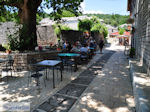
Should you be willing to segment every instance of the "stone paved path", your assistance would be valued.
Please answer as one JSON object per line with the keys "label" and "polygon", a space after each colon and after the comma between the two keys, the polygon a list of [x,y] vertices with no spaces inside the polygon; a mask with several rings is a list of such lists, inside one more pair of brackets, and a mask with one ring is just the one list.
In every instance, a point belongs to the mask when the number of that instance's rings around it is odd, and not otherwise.
{"label": "stone paved path", "polygon": [[113,46],[109,49],[108,47],[107,52],[105,52],[98,60],[87,69],[80,74],[79,76],[64,87],[46,101],[39,106],[34,112],[135,112],[135,107],[132,89],[129,74],[128,65],[128,61],[123,52],[124,48],[119,46]]}
{"label": "stone paved path", "polygon": [[113,51],[109,51],[109,52],[105,54],[95,63],[86,70],[79,75],[76,79],[72,81],[63,88],[56,93],[56,94],[51,97],[46,101],[39,106],[34,112],[68,112],[76,101],[80,98],[81,94],[86,90],[90,83],[91,83],[98,73],[94,72],[97,70],[101,70],[104,66],[105,64],[108,60],[115,52]]}
{"label": "stone paved path", "polygon": [[123,47],[118,46],[118,47],[113,46],[116,47],[113,49],[117,52],[108,60],[107,64],[105,61],[105,54],[102,61],[98,61],[97,63],[90,67],[97,75],[88,87],[84,92],[80,98],[73,106],[70,110],[69,112],[135,112],[135,106],[134,102],[133,93],[130,80],[128,66],[128,61],[126,57],[124,56],[123,51],[124,50]]}

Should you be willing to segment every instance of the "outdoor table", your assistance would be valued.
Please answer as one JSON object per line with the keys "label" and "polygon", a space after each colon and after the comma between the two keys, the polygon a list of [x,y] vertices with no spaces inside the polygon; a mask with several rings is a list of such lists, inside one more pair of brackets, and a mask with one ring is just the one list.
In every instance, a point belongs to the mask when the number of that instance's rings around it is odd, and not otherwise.
{"label": "outdoor table", "polygon": [[78,67],[77,69],[77,64],[76,57],[79,57],[81,55],[77,53],[59,53],[58,55],[61,59],[61,60],[65,57],[69,57],[74,58],[75,67],[74,71],[77,71]]}
{"label": "outdoor table", "polygon": [[[61,61],[58,60],[43,60],[43,61],[36,63],[36,66],[42,66],[42,67],[52,67],[53,70],[53,88],[55,88],[55,74],[54,74],[54,69],[57,66],[61,64]],[[62,69],[60,68],[60,72],[61,72],[61,81],[62,81]],[[61,66],[60,66],[61,67]]]}

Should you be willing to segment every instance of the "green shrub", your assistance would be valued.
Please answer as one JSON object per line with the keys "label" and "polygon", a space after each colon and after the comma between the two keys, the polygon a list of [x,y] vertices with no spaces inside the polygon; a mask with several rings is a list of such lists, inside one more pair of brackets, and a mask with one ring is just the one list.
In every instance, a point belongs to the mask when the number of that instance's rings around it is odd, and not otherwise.
{"label": "green shrub", "polygon": [[120,36],[121,35],[123,35],[125,31],[125,29],[123,28],[118,28]]}
{"label": "green shrub", "polygon": [[91,20],[89,19],[83,19],[85,20],[80,20],[78,24],[78,30],[80,31],[84,31],[82,32],[86,31],[90,31],[92,27],[92,25],[93,25]]}
{"label": "green shrub", "polygon": [[0,43],[0,51],[5,51],[6,49],[7,48],[3,47]]}
{"label": "green shrub", "polygon": [[59,40],[60,38],[61,30],[73,30],[71,28],[65,25],[57,24],[55,24],[51,27],[53,27],[54,31],[58,38]]}
{"label": "green shrub", "polygon": [[132,58],[135,56],[135,48],[132,47],[130,50],[129,56]]}
{"label": "green shrub", "polygon": [[104,38],[106,38],[108,34],[108,30],[107,27],[106,27],[103,25],[99,23],[98,24],[94,24],[94,25],[91,29],[91,31],[98,32],[102,34],[103,34]]}
{"label": "green shrub", "polygon": [[8,44],[4,44],[2,45],[6,50],[10,50],[10,45]]}

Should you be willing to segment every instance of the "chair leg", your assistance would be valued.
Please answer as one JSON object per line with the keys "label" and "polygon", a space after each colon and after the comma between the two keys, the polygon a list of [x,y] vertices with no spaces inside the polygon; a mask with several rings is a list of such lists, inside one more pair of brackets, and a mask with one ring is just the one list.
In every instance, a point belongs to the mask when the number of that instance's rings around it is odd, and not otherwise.
{"label": "chair leg", "polygon": [[39,78],[36,78],[36,86],[39,86],[40,85]]}
{"label": "chair leg", "polygon": [[29,86],[29,82],[31,82],[31,78],[30,80],[31,76],[30,78],[31,74],[31,71],[28,75],[28,88]]}
{"label": "chair leg", "polygon": [[46,77],[43,77],[44,81],[44,84],[46,88]]}

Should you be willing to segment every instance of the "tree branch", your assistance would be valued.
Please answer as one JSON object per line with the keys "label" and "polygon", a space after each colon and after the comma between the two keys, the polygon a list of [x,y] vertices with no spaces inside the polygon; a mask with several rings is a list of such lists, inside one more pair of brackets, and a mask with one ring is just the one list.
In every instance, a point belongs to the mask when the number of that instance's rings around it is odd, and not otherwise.
{"label": "tree branch", "polygon": [[36,5],[37,9],[39,7],[42,2],[42,0],[37,0]]}

